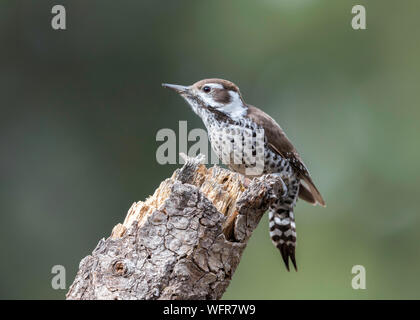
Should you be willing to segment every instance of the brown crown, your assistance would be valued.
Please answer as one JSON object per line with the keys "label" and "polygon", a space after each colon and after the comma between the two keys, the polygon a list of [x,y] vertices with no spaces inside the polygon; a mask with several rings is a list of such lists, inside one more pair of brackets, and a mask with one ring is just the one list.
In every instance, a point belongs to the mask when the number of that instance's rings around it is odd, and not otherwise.
{"label": "brown crown", "polygon": [[213,78],[211,79],[204,79],[197,82],[193,84],[193,87],[195,87],[200,90],[201,90],[201,88],[207,84],[212,83],[214,83],[222,85],[226,90],[231,90],[240,93],[239,90],[239,88],[233,83],[227,80],[221,79]]}

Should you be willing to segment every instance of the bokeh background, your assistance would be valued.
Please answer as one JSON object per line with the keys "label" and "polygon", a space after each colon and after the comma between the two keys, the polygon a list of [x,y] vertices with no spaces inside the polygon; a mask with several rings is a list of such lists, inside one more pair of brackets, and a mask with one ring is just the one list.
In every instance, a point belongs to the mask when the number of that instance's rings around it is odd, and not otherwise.
{"label": "bokeh background", "polygon": [[[103,0],[39,1],[0,1],[0,227],[0,299],[63,299],[67,290],[53,290],[51,268],[58,264],[67,267],[67,287],[72,283],[80,260],[91,252],[102,237],[108,237],[114,225],[122,221],[132,202],[145,199],[178,165],[159,165],[156,160],[156,132],[163,127],[178,130],[178,120],[187,120],[189,129],[204,127],[181,98],[159,86],[163,82],[189,84],[206,77],[226,78],[238,84],[246,101],[264,109],[280,123],[303,157],[327,203],[327,208],[314,207],[299,201],[296,210],[298,239],[297,258],[300,272],[286,272],[279,254],[269,240],[267,216],[261,223],[251,240],[224,299],[404,299],[420,298],[419,198],[420,160],[419,98],[420,84],[419,1],[249,0],[223,1],[107,1]],[[351,7],[356,4],[366,5],[368,30],[356,31],[351,28]],[[61,3],[67,10],[67,31],[54,31],[51,27],[51,7]],[[367,290],[354,290],[351,285],[351,266],[360,264],[366,268]]]}

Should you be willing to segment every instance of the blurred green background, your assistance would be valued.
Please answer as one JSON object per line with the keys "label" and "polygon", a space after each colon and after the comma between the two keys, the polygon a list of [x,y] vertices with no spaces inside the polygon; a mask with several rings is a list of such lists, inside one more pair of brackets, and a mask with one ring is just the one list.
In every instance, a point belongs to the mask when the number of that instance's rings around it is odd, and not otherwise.
{"label": "blurred green background", "polygon": [[[265,110],[279,122],[302,155],[327,203],[327,208],[313,207],[299,200],[296,210],[298,239],[297,258],[300,272],[286,272],[278,250],[271,245],[266,216],[252,238],[224,298],[263,299],[363,299],[420,298],[419,202],[420,156],[419,140],[420,38],[420,2],[416,0],[393,1],[275,0],[249,1],[98,1],[0,1],[0,151],[0,253],[0,299],[63,299],[67,290],[52,290],[52,265],[65,265],[67,272],[67,287],[72,283],[80,260],[91,252],[102,237],[108,237],[114,225],[122,221],[132,202],[145,199],[178,165],[159,165],[156,161],[156,132],[163,127],[178,130],[178,120],[187,120],[190,129],[204,127],[181,98],[159,86],[163,82],[190,84],[202,78],[217,77],[229,79],[239,85],[246,101]],[[61,3],[67,8],[67,31],[54,31],[51,27],[51,7]],[[351,28],[351,7],[363,3],[367,11],[367,30],[357,32]],[[359,264],[366,267],[367,290],[353,290],[351,267]]]}

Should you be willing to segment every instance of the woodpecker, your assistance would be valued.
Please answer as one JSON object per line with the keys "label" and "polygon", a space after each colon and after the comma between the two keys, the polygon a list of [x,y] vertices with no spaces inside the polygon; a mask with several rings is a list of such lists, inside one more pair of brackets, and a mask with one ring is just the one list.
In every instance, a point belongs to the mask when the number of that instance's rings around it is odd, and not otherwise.
{"label": "woodpecker", "polygon": [[[184,86],[172,84],[162,84],[162,86],[173,90],[183,97],[191,107],[194,112],[202,119],[207,131],[212,148],[222,162],[232,170],[251,178],[265,174],[277,174],[281,179],[284,186],[284,191],[269,208],[269,224],[270,236],[273,243],[279,250],[288,271],[290,258],[296,271],[297,269],[295,253],[296,241],[296,231],[294,209],[297,199],[300,198],[314,205],[325,206],[325,202],[315,185],[308,170],[297,151],[276,121],[260,109],[245,103],[238,87],[232,82],[221,79],[205,79],[188,86]],[[257,163],[261,163],[260,170],[251,170],[257,168]],[[262,136],[262,140],[259,144],[257,136]]]}

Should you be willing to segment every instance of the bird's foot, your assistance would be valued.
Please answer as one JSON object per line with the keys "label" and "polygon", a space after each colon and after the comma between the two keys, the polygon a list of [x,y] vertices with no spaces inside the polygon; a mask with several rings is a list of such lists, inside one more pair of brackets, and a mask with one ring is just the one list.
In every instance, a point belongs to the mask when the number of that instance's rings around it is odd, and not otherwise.
{"label": "bird's foot", "polygon": [[279,178],[282,184],[282,188],[283,192],[282,197],[285,197],[287,195],[288,191],[288,190],[287,186],[282,178],[281,174],[279,173],[274,173],[272,174]]}

